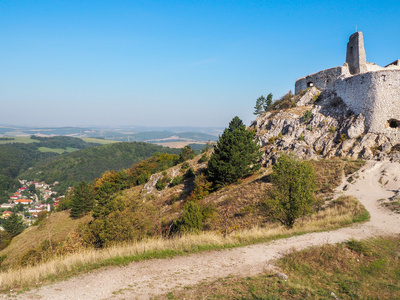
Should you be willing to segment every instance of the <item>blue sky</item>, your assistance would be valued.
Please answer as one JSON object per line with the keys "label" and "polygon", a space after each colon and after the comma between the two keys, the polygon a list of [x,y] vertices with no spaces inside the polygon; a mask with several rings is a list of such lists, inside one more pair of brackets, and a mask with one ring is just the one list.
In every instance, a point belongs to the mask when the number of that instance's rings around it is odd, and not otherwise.
{"label": "blue sky", "polygon": [[117,1],[0,0],[0,124],[51,126],[128,125],[159,126],[226,126],[236,114],[248,125],[254,118],[253,109],[256,99],[271,92],[278,98],[293,88],[295,80],[308,74],[344,63],[347,39],[357,29],[363,31],[368,61],[384,65],[400,58],[400,1],[293,1]]}

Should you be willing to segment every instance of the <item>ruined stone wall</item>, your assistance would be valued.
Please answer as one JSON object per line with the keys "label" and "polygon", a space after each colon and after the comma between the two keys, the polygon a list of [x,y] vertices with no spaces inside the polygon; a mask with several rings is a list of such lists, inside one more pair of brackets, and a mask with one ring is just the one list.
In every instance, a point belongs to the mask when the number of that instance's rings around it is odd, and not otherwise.
{"label": "ruined stone wall", "polygon": [[346,60],[347,65],[348,63],[350,73],[353,75],[361,73],[367,72],[367,66],[366,55],[364,47],[364,43],[363,36],[362,32],[356,32],[349,37],[349,41],[347,45]]}
{"label": "ruined stone wall", "polygon": [[301,90],[305,90],[309,87],[314,86],[320,90],[324,90],[332,87],[335,80],[342,75],[346,76],[350,75],[347,65],[343,65],[345,66],[341,66],[324,70],[317,73],[312,74],[302,78],[298,79],[295,84],[295,94],[298,94]]}
{"label": "ruined stone wall", "polygon": [[[379,71],[364,73],[345,78],[339,79],[336,81],[332,89],[346,104],[356,114],[362,113],[365,117],[367,131],[374,133],[384,133],[390,138],[392,142],[400,143],[400,70],[383,69]],[[396,126],[396,120],[399,121],[398,126]]]}

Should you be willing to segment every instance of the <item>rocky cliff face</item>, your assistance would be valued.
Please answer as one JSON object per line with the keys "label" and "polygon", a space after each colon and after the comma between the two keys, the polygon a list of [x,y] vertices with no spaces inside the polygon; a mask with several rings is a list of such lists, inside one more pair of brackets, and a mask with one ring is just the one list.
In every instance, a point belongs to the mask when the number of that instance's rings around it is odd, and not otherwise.
{"label": "rocky cliff face", "polygon": [[290,103],[291,108],[282,109],[283,105],[283,100],[275,102],[271,110],[258,117],[252,124],[250,128],[256,131],[256,137],[264,149],[264,163],[268,165],[275,162],[281,152],[290,152],[304,159],[319,158],[344,157],[381,160],[386,159],[399,160],[400,156],[397,150],[400,146],[391,142],[390,138],[382,134],[366,132],[365,117],[361,114],[354,114],[340,98],[326,92],[321,93],[314,87],[299,95],[289,97],[285,95],[286,103]]}

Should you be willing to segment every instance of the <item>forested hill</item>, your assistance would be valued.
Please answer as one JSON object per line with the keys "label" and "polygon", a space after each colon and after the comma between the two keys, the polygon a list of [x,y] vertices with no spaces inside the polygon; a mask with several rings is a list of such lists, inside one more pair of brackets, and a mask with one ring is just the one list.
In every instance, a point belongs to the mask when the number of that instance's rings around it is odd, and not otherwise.
{"label": "forested hill", "polygon": [[20,178],[39,181],[44,181],[48,183],[52,183],[56,181],[61,183],[55,188],[60,191],[65,191],[67,187],[72,186],[79,182],[84,181],[90,182],[99,177],[107,170],[118,170],[128,168],[134,164],[159,152],[174,154],[179,154],[180,149],[172,149],[156,145],[140,142],[132,142],[130,143],[117,143],[93,147],[84,149],[60,156],[53,157],[35,165],[19,175]]}

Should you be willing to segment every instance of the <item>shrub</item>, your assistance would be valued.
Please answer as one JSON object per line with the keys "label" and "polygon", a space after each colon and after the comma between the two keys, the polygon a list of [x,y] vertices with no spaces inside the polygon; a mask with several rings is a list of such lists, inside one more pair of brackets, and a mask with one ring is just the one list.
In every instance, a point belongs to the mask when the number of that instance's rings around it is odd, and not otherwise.
{"label": "shrub", "polygon": [[179,162],[183,162],[187,160],[192,159],[195,157],[195,153],[193,149],[188,145],[185,145],[181,150],[179,157]]}
{"label": "shrub", "polygon": [[178,185],[181,183],[182,183],[183,179],[184,179],[183,176],[179,175],[177,176],[173,179],[171,183],[171,187]]}
{"label": "shrub", "polygon": [[188,169],[185,174],[185,178],[190,178],[195,176],[194,170],[192,167]]}
{"label": "shrub", "polygon": [[303,134],[301,134],[299,138],[299,141],[304,141],[305,138]]}
{"label": "shrub", "polygon": [[200,161],[201,162],[207,162],[209,159],[206,153],[205,153],[201,156]]}
{"label": "shrub", "polygon": [[145,184],[150,178],[151,177],[151,173],[147,171],[143,171],[139,176],[137,180],[137,185]]}
{"label": "shrub", "polygon": [[313,114],[310,110],[307,110],[303,115],[304,124],[305,122],[306,124],[310,123],[312,118],[313,118],[314,115]]}
{"label": "shrub", "polygon": [[180,232],[185,233],[192,232],[197,233],[203,230],[203,222],[204,218],[201,207],[198,203],[193,201],[189,201],[185,206],[183,215],[179,220],[177,223]]}
{"label": "shrub", "polygon": [[202,199],[208,195],[210,193],[212,184],[206,180],[206,176],[203,174],[197,175],[194,181],[194,189],[191,193],[188,198],[188,200],[198,200]]}
{"label": "shrub", "polygon": [[293,98],[293,94],[292,91],[290,91],[278,100],[273,103],[270,107],[272,108],[270,109],[284,109],[296,107],[297,104],[296,103]]}
{"label": "shrub", "polygon": [[2,225],[4,229],[9,235],[10,237],[14,237],[22,232],[26,227],[23,222],[22,217],[17,215],[18,214],[12,213],[8,218]]}
{"label": "shrub", "polygon": [[[171,180],[172,179],[167,176],[166,177],[166,172],[165,175],[164,175],[158,180],[156,184],[156,189],[160,191],[164,189]],[[162,173],[164,174],[164,172]]]}
{"label": "shrub", "polygon": [[192,200],[185,204],[184,208],[184,212],[182,216],[176,221],[175,220],[175,225],[180,233],[198,233],[202,231],[205,224],[207,220],[211,218],[214,214],[215,210],[211,205],[205,205],[200,203]]}
{"label": "shrub", "polygon": [[296,158],[285,155],[281,155],[278,160],[278,161],[273,167],[273,172],[271,176],[271,180],[275,187],[269,192],[271,198],[264,202],[270,216],[289,228],[292,228],[297,218],[311,213],[315,200],[314,193],[316,185],[316,181],[313,168],[310,162],[300,161]]}
{"label": "shrub", "polygon": [[161,177],[157,182],[155,187],[157,187],[155,188],[159,191],[163,190],[166,186],[166,184],[162,179]]}
{"label": "shrub", "polygon": [[182,172],[188,168],[190,167],[188,166],[190,166],[188,162],[183,162],[180,170]]}
{"label": "shrub", "polygon": [[271,145],[275,143],[275,137],[272,137],[268,139],[268,144]]}
{"label": "shrub", "polygon": [[317,102],[321,100],[322,99],[321,94],[320,92],[319,94],[315,95],[312,99],[313,102]]}
{"label": "shrub", "polygon": [[157,222],[155,222],[155,209],[150,203],[144,202],[140,199],[130,199],[124,196],[119,195],[109,200],[108,206],[113,210],[108,210],[88,224],[86,228],[83,228],[83,238],[86,243],[95,247],[99,248],[117,243],[139,240],[154,233]]}

